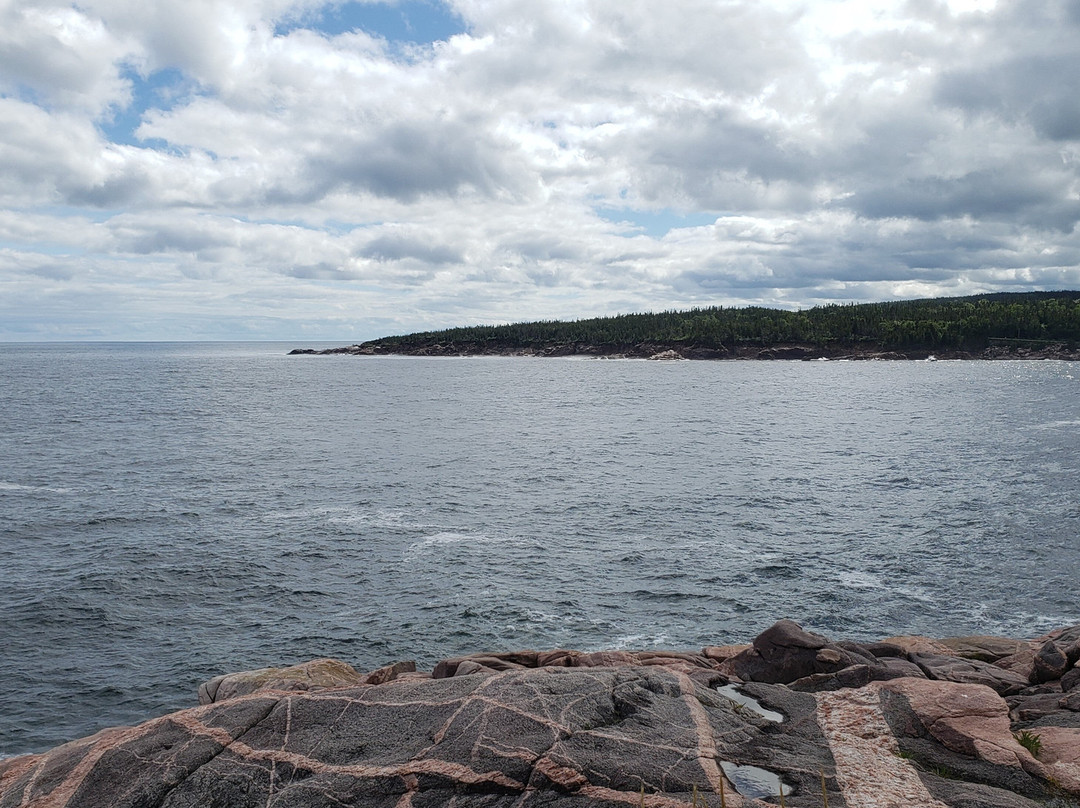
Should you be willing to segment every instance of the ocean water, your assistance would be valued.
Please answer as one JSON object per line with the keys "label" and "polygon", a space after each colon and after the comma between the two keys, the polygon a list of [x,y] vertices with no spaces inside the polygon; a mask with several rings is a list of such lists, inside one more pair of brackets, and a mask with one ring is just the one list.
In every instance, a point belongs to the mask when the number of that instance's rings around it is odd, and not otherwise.
{"label": "ocean water", "polygon": [[195,704],[197,684],[219,673],[335,656],[366,670],[404,658],[428,668],[441,658],[466,652],[534,647],[683,649],[747,640],[782,616],[829,635],[871,639],[899,633],[1037,635],[1058,625],[1080,623],[1080,365],[1060,362],[677,362],[504,358],[289,357],[281,344],[53,344],[0,346],[0,734],[0,756],[18,754]]}

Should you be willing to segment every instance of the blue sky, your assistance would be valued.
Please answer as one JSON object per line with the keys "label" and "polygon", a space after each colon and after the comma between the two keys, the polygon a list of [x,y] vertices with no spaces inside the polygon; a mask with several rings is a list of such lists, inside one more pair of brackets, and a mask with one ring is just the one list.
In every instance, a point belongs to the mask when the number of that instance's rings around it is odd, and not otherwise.
{"label": "blue sky", "polygon": [[322,7],[305,19],[279,24],[276,28],[277,33],[282,34],[300,27],[308,27],[331,36],[358,30],[383,38],[390,42],[429,45],[466,32],[465,21],[450,6],[435,0],[403,0],[394,4],[349,2]]}
{"label": "blue sky", "polygon": [[[312,30],[328,36],[360,31],[386,40],[392,52],[400,54],[415,46],[428,46],[465,32],[464,20],[450,7],[435,0],[409,0],[392,4],[349,2],[325,5],[295,18],[281,20],[274,27],[275,36],[286,36],[295,30]],[[131,95],[126,104],[117,106],[107,120],[102,121],[101,129],[106,138],[114,143],[141,144],[134,133],[148,109],[168,110],[200,90],[176,67],[165,67],[142,76],[137,69],[128,68],[122,76],[131,83]]]}
{"label": "blue sky", "polygon": [[421,0],[327,3],[316,0],[9,0],[0,4],[0,339],[223,339],[354,340],[425,328],[713,305],[811,306],[821,303],[1080,287],[1080,7],[1072,0],[936,0],[924,3],[841,0],[673,0],[660,6],[641,0]]}

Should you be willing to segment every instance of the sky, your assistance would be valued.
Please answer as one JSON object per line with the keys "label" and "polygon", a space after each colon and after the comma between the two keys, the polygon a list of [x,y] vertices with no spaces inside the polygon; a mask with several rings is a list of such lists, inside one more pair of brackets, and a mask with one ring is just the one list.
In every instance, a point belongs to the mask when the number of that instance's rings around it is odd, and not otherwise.
{"label": "sky", "polygon": [[1080,287],[1080,0],[397,0],[77,0],[0,0],[0,341],[265,339],[355,341],[423,329],[711,306],[765,305],[793,309],[823,304]]}

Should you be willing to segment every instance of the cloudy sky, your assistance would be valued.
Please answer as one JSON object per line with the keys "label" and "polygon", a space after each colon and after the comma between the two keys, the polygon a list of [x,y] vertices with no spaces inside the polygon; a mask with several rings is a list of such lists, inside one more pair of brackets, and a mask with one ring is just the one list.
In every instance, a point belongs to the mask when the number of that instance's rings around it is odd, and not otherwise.
{"label": "cloudy sky", "polygon": [[703,306],[761,304],[795,309],[824,303],[1080,286],[1080,0],[401,0],[397,2],[288,0],[0,0],[0,339],[361,339],[425,328]]}

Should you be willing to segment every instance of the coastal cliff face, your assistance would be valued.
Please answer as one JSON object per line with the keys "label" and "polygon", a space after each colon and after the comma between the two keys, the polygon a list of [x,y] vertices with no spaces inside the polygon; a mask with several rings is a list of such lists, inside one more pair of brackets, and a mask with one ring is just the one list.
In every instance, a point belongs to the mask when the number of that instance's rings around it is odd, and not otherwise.
{"label": "coastal cliff face", "polygon": [[1020,808],[1080,806],[1080,625],[1029,641],[995,637],[950,638],[896,637],[874,643],[835,642],[782,620],[746,646],[708,647],[697,653],[533,651],[477,655],[445,660],[428,674],[406,661],[364,674],[337,660],[225,675],[200,687],[200,705],[129,728],[110,729],[45,753],[0,761],[0,807],[205,808],[352,806],[697,806],[849,806],[853,808]]}

